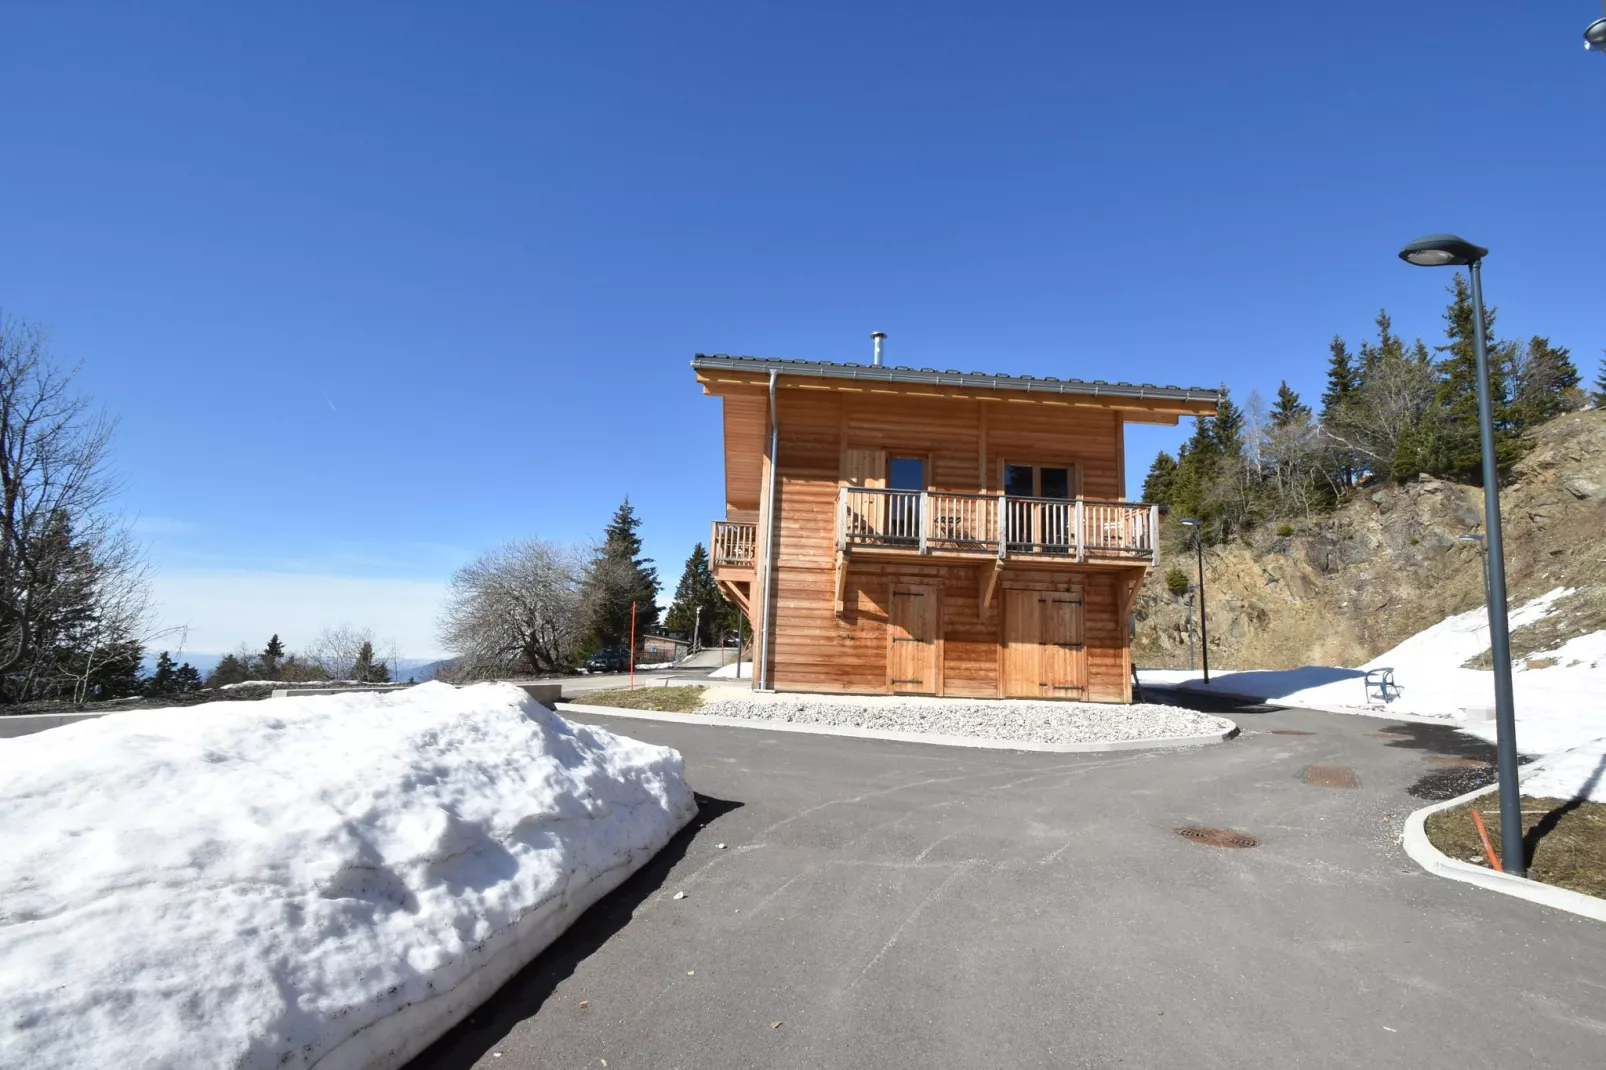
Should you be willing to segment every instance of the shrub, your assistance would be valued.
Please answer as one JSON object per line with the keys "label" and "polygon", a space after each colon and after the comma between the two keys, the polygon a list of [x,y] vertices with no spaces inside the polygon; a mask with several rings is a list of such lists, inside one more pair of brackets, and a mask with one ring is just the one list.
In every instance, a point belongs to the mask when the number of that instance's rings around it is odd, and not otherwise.
{"label": "shrub", "polygon": [[1189,579],[1186,573],[1178,567],[1172,566],[1165,576],[1165,584],[1170,594],[1179,596],[1188,590],[1190,583]]}
{"label": "shrub", "polygon": [[1286,521],[1279,523],[1275,530],[1278,537],[1291,537],[1294,533],[1294,529],[1292,525]]}

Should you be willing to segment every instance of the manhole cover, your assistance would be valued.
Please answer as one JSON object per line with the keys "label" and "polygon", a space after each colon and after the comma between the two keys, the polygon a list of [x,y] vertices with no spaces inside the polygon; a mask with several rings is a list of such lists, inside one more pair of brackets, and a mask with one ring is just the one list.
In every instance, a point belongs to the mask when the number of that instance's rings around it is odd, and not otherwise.
{"label": "manhole cover", "polygon": [[1426,763],[1457,768],[1471,768],[1486,769],[1491,767],[1491,763],[1473,758],[1446,756],[1428,756],[1423,759]]}
{"label": "manhole cover", "polygon": [[1188,826],[1176,829],[1177,834],[1193,842],[1208,846],[1230,848],[1252,848],[1260,845],[1257,838],[1248,834],[1228,829],[1202,826]]}
{"label": "manhole cover", "polygon": [[1358,787],[1358,779],[1353,769],[1345,767],[1307,765],[1304,769],[1304,779],[1308,785],[1334,788],[1353,789]]}
{"label": "manhole cover", "polygon": [[1291,729],[1273,729],[1272,734],[1296,736],[1309,736],[1317,734],[1311,731]]}

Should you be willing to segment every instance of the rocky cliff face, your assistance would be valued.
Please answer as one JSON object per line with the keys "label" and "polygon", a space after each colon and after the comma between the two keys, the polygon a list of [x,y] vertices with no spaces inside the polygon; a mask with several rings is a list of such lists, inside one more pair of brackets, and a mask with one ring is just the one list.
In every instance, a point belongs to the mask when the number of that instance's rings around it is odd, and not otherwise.
{"label": "rocky cliff face", "polygon": [[[1478,545],[1457,540],[1456,535],[1484,530],[1482,490],[1424,478],[1363,489],[1331,515],[1264,526],[1239,543],[1207,549],[1205,578],[1211,663],[1222,668],[1289,668],[1307,664],[1359,665],[1443,618],[1484,604],[1482,565]],[[1606,411],[1593,410],[1557,418],[1536,431],[1533,448],[1501,495],[1509,589],[1517,604],[1559,586],[1578,589],[1544,620],[1512,634],[1515,657],[1555,648],[1570,637],[1606,628]],[[1135,660],[1146,667],[1188,666],[1188,597],[1169,594],[1163,576],[1175,564],[1195,579],[1197,566],[1192,552],[1172,545],[1149,576],[1138,599]]]}

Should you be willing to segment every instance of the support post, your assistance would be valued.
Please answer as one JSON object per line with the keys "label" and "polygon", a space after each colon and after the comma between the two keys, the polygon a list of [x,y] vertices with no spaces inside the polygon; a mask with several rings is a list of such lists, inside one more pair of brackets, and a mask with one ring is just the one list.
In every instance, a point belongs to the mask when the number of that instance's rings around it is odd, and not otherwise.
{"label": "support post", "polygon": [[928,529],[931,519],[929,505],[929,491],[922,489],[920,493],[918,504],[917,522],[919,527],[918,538],[919,552],[924,555],[929,553],[928,540]]}
{"label": "support post", "polygon": [[1079,563],[1085,560],[1085,523],[1084,500],[1078,497],[1075,502],[1074,513],[1074,535],[1076,542],[1076,559]]}

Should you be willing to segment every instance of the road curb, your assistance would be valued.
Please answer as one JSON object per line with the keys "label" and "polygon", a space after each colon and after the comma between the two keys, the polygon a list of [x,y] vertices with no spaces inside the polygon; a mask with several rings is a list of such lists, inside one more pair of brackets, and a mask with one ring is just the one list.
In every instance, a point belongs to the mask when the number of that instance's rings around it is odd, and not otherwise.
{"label": "road curb", "polygon": [[688,724],[883,740],[980,749],[1051,753],[1096,753],[1128,750],[1191,747],[1222,743],[1236,736],[1241,729],[1235,724],[1225,732],[1196,736],[1081,743],[1045,743],[867,729],[816,724],[640,710],[562,702],[555,707],[557,711]]}
{"label": "road curb", "polygon": [[1405,823],[1402,844],[1407,855],[1432,874],[1484,888],[1599,921],[1606,921],[1606,900],[1449,858],[1432,845],[1425,831],[1426,817],[1442,810],[1451,809],[1498,790],[1498,785],[1490,785],[1447,801],[1422,808],[1409,815]]}

